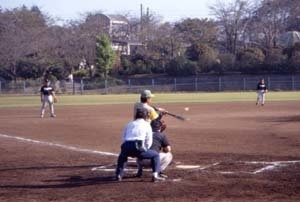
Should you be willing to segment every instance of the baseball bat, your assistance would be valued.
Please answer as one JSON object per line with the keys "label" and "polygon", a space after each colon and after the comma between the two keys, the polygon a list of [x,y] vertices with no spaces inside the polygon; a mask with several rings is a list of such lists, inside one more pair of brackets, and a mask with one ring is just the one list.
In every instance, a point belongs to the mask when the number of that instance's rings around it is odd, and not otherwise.
{"label": "baseball bat", "polygon": [[179,120],[183,121],[187,120],[185,118],[179,115],[178,115],[168,112],[165,113]]}
{"label": "baseball bat", "polygon": [[[182,116],[178,115],[168,112],[166,112],[166,114],[171,116],[179,120],[184,121],[187,119]],[[152,107],[157,111],[159,111],[157,107],[153,106]]]}

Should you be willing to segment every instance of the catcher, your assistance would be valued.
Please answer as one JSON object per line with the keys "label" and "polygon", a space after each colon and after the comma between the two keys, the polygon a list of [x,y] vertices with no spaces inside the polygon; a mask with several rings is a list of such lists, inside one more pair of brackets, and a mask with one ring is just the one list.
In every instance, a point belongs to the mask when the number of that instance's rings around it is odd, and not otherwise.
{"label": "catcher", "polygon": [[49,104],[51,117],[56,117],[56,116],[54,112],[54,103],[57,102],[57,97],[56,97],[54,89],[50,85],[50,81],[49,79],[45,79],[45,84],[41,87],[40,92],[40,96],[42,104],[40,117],[43,118],[44,116],[45,111],[47,104]]}
{"label": "catcher", "polygon": [[261,106],[264,106],[265,102],[265,95],[268,91],[267,87],[265,83],[265,79],[264,81],[263,77],[257,85],[257,98],[256,105],[261,104]]}
{"label": "catcher", "polygon": [[[157,120],[155,120],[151,122],[151,126],[153,133],[153,142],[151,147],[149,148],[159,153],[160,163],[160,169],[159,176],[163,178],[168,178],[168,176],[163,173],[163,172],[171,162],[173,158],[173,156],[171,152],[171,146],[166,135],[161,132],[162,123]],[[143,166],[151,165],[150,164],[150,162],[145,159],[138,159],[137,162],[138,167],[138,171],[136,175],[137,177],[141,177],[143,172]]]}

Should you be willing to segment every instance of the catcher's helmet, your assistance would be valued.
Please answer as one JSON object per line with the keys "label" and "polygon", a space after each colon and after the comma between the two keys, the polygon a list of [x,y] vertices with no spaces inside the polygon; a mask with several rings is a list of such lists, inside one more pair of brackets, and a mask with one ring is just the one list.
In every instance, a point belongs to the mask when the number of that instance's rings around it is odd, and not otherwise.
{"label": "catcher's helmet", "polygon": [[161,130],[162,124],[163,123],[159,120],[156,119],[151,121],[151,125],[153,132],[157,132]]}

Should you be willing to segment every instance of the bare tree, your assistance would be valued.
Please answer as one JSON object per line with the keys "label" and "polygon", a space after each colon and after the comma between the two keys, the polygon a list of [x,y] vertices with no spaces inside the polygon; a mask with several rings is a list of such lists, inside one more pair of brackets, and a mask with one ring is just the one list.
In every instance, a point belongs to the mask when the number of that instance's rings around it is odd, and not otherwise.
{"label": "bare tree", "polygon": [[289,15],[288,8],[287,10],[287,5],[285,5],[284,1],[280,0],[263,0],[260,6],[256,12],[256,16],[254,18],[255,21],[252,23],[256,26],[258,42],[262,45],[264,49],[269,50],[267,49],[275,48],[278,46],[278,42],[280,34],[284,32],[287,25],[287,19]]}
{"label": "bare tree", "polygon": [[205,43],[214,46],[216,42],[217,38],[217,27],[215,22],[211,20],[205,19],[201,19],[193,18],[195,19],[187,18],[189,19],[185,19],[180,22],[176,23],[174,29],[178,34],[179,35],[181,35],[181,40],[185,43],[189,44],[200,43]]}
{"label": "bare tree", "polygon": [[39,52],[41,48],[41,39],[43,34],[47,29],[47,18],[40,11],[37,7],[32,7],[31,10],[26,7],[22,7],[10,11],[8,10],[0,13],[0,41],[1,39],[0,48],[0,67],[2,68],[2,72],[5,72],[7,77],[16,80],[18,76],[17,73],[17,64],[20,60],[25,59],[29,59],[34,60],[38,58]]}
{"label": "bare tree", "polygon": [[248,20],[251,13],[251,6],[249,1],[241,0],[235,0],[226,4],[225,1],[218,0],[213,6],[210,6],[211,13],[215,16],[219,27],[220,28],[219,37],[224,43],[226,50],[233,54],[237,54],[237,48],[239,39],[243,36],[243,32],[244,32],[248,24],[249,20]]}

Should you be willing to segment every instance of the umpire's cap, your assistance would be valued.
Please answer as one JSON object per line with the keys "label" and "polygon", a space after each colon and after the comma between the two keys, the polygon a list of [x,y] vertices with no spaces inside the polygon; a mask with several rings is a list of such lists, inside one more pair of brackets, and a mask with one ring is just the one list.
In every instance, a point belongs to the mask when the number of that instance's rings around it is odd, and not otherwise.
{"label": "umpire's cap", "polygon": [[138,119],[140,118],[147,119],[149,118],[149,113],[147,109],[142,108],[138,108],[136,111],[136,113],[135,118]]}
{"label": "umpire's cap", "polygon": [[151,98],[155,96],[150,92],[152,91],[149,90],[143,90],[141,93],[141,98]]}

